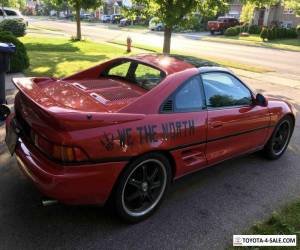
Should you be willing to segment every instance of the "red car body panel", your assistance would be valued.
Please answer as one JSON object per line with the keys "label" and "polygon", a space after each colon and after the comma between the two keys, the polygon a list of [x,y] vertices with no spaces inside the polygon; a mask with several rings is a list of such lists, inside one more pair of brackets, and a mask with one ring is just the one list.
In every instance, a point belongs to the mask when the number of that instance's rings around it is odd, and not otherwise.
{"label": "red car body panel", "polygon": [[[232,157],[261,149],[266,143],[278,121],[287,114],[294,116],[291,106],[282,101],[270,100],[266,106],[237,107],[217,110],[206,110],[182,113],[160,113],[160,107],[164,102],[183,82],[205,70],[197,68],[191,64],[171,57],[153,54],[112,60],[64,79],[38,78],[14,79],[15,84],[20,90],[15,99],[16,114],[12,114],[7,121],[7,126],[11,126],[12,119],[16,119],[25,132],[21,135],[16,150],[17,159],[22,170],[45,195],[66,203],[78,204],[95,203],[101,204],[105,203],[120,175],[128,163],[137,157],[150,152],[157,151],[166,155],[172,163],[174,179]],[[104,69],[121,60],[130,60],[145,64],[161,70],[166,76],[153,90],[147,91],[124,80],[106,79],[99,75]],[[36,147],[36,142],[32,134],[38,134],[38,138],[49,143],[79,150],[83,160],[69,163],[54,160]]]}
{"label": "red car body panel", "polygon": [[53,198],[67,204],[103,204],[107,200],[118,177],[127,162],[116,162],[92,164],[86,164],[82,166],[74,165],[62,166],[51,161],[33,147],[26,141],[20,140],[19,144],[16,150],[17,160],[19,167],[27,177],[31,179],[38,188],[45,196]]}

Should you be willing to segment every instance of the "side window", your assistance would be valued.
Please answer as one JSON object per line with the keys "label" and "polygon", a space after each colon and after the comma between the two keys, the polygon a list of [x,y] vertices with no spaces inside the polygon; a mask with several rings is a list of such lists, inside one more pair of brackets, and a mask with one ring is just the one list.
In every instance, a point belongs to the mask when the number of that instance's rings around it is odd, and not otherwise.
{"label": "side window", "polygon": [[135,72],[135,81],[142,87],[148,90],[152,89],[154,87],[161,81],[164,76],[163,72],[162,72],[159,70],[142,64],[138,64],[136,69]]}
{"label": "side window", "polygon": [[131,62],[124,62],[126,63],[119,64],[111,68],[108,73],[109,76],[116,76],[126,78]]}
{"label": "side window", "polygon": [[199,76],[196,76],[189,80],[175,93],[174,100],[174,111],[187,111],[185,112],[200,110],[204,107],[203,102],[203,100],[201,90],[201,82]]}
{"label": "side window", "polygon": [[9,16],[17,16],[17,13],[14,11],[9,10],[5,10],[6,15]]}
{"label": "side window", "polygon": [[252,99],[251,95],[250,90],[243,85],[239,80],[229,74],[217,72],[215,73],[206,73],[202,75],[202,79],[204,87],[206,97],[206,101],[207,107],[217,108],[222,107],[239,106],[248,105],[252,104]]}

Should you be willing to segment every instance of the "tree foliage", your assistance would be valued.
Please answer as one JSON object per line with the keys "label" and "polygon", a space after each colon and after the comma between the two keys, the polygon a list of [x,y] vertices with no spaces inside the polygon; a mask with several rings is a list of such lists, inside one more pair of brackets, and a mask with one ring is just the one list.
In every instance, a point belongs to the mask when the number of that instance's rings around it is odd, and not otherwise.
{"label": "tree foliage", "polygon": [[61,11],[65,11],[69,9],[69,5],[67,1],[49,0],[43,0],[43,12],[45,15],[49,15],[51,10],[55,10],[58,14]]}
{"label": "tree foliage", "polygon": [[279,3],[281,1],[279,0],[241,0],[241,3],[245,4],[249,3],[254,5],[254,6],[259,8],[266,7],[271,5],[275,5]]}
{"label": "tree foliage", "polygon": [[244,3],[242,10],[240,18],[240,21],[246,23],[250,23],[252,22],[255,6],[255,4],[251,3],[246,3],[245,5]]}
{"label": "tree foliage", "polygon": [[285,0],[284,3],[286,7],[291,9],[294,10],[296,15],[299,16],[300,16],[300,0]]}
{"label": "tree foliage", "polygon": [[285,7],[294,10],[296,15],[300,16],[300,0],[241,0],[242,3],[247,4],[247,3],[254,4],[254,6],[258,7],[259,8],[265,7],[278,4],[282,4]]}
{"label": "tree foliage", "polygon": [[75,10],[76,14],[75,16],[77,29],[76,36],[76,40],[81,40],[82,36],[81,35],[81,24],[80,13],[81,9],[86,9],[84,10],[90,9],[94,9],[98,7],[102,4],[102,0],[45,0],[50,2],[48,3],[51,4],[55,6],[60,6],[64,4],[68,4],[70,6]]}
{"label": "tree foliage", "polygon": [[164,34],[164,38],[163,53],[170,53],[171,36],[174,26],[179,25],[185,17],[193,12],[200,13],[201,16],[215,15],[228,9],[228,0],[133,0],[133,6],[142,6],[141,11],[145,16],[150,17],[157,17],[163,22],[165,27]]}
{"label": "tree foliage", "polygon": [[25,8],[26,4],[26,0],[2,0],[1,2],[1,6],[8,7],[16,8],[22,10]]}

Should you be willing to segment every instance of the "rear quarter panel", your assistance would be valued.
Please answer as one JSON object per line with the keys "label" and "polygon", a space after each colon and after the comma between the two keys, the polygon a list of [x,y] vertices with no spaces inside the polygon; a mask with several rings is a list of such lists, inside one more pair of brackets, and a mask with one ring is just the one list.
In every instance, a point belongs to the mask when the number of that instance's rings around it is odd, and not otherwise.
{"label": "rear quarter panel", "polygon": [[[206,111],[202,111],[200,116],[197,112],[192,113],[168,114],[158,114],[148,115],[143,119],[139,121],[131,122],[103,127],[70,132],[70,137],[72,141],[86,151],[86,152],[93,161],[115,161],[128,160],[133,157],[139,156],[152,151],[167,151],[171,153],[175,159],[176,175],[182,175],[188,172],[192,171],[206,163],[206,159],[204,153],[205,144],[203,143],[206,139]],[[200,143],[198,150],[202,152],[194,162],[181,154],[181,147]]]}

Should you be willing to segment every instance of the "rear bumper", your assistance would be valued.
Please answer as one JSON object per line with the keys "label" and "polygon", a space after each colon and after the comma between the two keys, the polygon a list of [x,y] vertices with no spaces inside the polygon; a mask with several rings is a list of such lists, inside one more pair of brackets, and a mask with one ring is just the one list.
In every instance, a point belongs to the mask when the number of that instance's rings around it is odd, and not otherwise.
{"label": "rear bumper", "polygon": [[127,162],[120,162],[100,163],[69,166],[60,165],[49,160],[34,147],[20,139],[16,150],[16,154],[19,167],[24,173],[37,187],[45,196],[55,199],[63,203],[70,204],[104,204],[108,198],[117,179],[120,173],[125,166]]}

